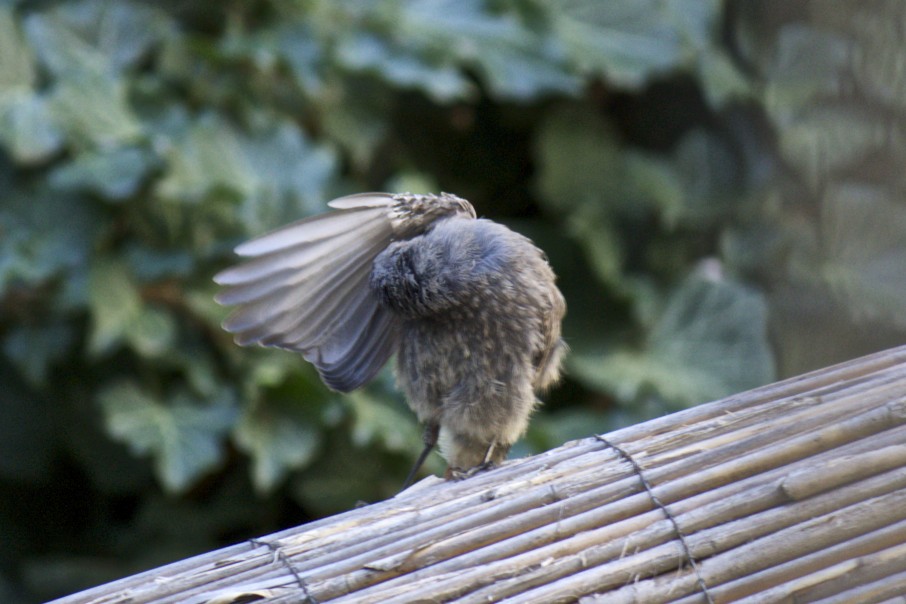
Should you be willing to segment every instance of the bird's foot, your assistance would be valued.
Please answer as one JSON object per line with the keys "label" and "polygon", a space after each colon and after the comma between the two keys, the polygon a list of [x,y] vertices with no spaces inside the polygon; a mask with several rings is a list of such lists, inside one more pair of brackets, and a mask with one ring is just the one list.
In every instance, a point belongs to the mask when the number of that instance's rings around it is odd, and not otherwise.
{"label": "bird's foot", "polygon": [[480,473],[497,467],[496,463],[492,461],[485,461],[478,465],[468,469],[464,469],[452,467],[448,467],[445,473],[444,478],[448,480],[452,480],[457,481],[466,479]]}

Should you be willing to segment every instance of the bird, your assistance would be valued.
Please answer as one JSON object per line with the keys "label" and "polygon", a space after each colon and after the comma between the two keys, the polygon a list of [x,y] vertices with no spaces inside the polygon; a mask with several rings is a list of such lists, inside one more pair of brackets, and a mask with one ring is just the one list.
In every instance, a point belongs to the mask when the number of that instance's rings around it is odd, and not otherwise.
{"label": "bird", "polygon": [[560,332],[566,304],[546,255],[530,239],[486,218],[478,218],[471,203],[453,194],[358,193],[329,201],[332,211],[303,219],[236,246],[235,253],[244,261],[218,273],[213,280],[222,287],[214,300],[234,309],[221,325],[240,346],[260,345],[296,352],[315,367],[327,388],[346,393],[367,384],[395,354],[397,383],[424,429],[424,447],[404,484],[408,486],[435,445],[448,463],[446,478],[462,478],[503,462],[513,444],[524,435],[540,394],[559,380],[566,346]]}

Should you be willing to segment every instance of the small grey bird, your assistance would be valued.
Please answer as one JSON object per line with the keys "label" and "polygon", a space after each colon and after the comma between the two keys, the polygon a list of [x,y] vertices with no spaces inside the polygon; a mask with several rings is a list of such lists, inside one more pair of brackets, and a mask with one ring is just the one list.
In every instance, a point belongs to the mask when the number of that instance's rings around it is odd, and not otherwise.
{"label": "small grey bird", "polygon": [[566,306],[545,256],[529,239],[491,221],[478,218],[470,202],[445,192],[438,195],[366,193],[342,197],[327,204],[336,211],[301,220],[238,246],[235,252],[249,260],[216,275],[215,282],[225,287],[216,297],[218,303],[237,307],[222,325],[241,346],[256,344],[296,351],[315,366],[327,387],[347,393],[369,382],[393,354],[397,355],[397,380],[425,431],[425,447],[410,474],[407,485],[437,442],[449,465],[448,476],[460,476],[471,470],[502,462],[512,444],[525,433],[538,393],[558,380],[565,346],[561,338],[561,323]]}

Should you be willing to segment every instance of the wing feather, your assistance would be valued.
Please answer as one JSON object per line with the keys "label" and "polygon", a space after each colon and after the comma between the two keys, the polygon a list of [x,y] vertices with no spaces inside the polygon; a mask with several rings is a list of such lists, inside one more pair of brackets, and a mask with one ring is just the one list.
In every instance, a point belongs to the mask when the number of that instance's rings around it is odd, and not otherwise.
{"label": "wing feather", "polygon": [[368,217],[377,214],[386,214],[386,209],[394,203],[390,194],[360,194],[340,198],[334,201],[339,202],[352,198],[363,198],[355,205],[331,206],[340,209],[373,209],[376,213],[350,212],[328,213],[307,218],[277,229],[240,245],[234,249],[238,256],[251,257],[267,254],[304,243],[308,243],[331,238],[344,233],[368,221]]}
{"label": "wing feather", "polygon": [[220,272],[214,280],[225,287],[216,297],[219,303],[237,307],[224,323],[224,329],[232,333],[240,345],[256,344],[282,348],[298,352],[315,365],[327,385],[340,391],[349,391],[369,381],[396,350],[399,330],[398,319],[379,305],[368,284],[374,259],[394,238],[388,209],[392,203],[392,196],[385,194],[361,194],[335,200],[340,210],[294,223],[236,247],[237,254],[251,258],[247,262]]}
{"label": "wing feather", "polygon": [[335,209],[349,209],[372,208],[387,208],[393,204],[393,195],[386,193],[375,193],[362,193],[354,194],[335,199],[328,202],[328,206]]}
{"label": "wing feather", "polygon": [[[354,389],[371,380],[396,350],[398,343],[398,323],[390,313],[381,307],[373,305],[374,315],[370,317],[360,338],[351,347],[341,342],[329,343],[320,349],[318,357],[306,356],[307,359],[315,364],[326,384],[332,388],[346,392]],[[330,344],[339,344],[332,348]]]}
{"label": "wing feather", "polygon": [[[225,321],[224,328],[228,331],[242,335],[242,339],[252,338],[248,343],[253,343],[267,333],[286,334],[303,323],[311,323],[311,318],[319,317],[332,308],[339,310],[348,293],[359,286],[367,290],[372,261],[377,254],[386,247],[385,234],[380,231],[369,233],[370,238],[336,250],[333,256],[306,273],[305,278],[299,281],[293,276],[290,282],[251,302],[243,305]],[[323,327],[312,323],[309,328],[316,329]]]}

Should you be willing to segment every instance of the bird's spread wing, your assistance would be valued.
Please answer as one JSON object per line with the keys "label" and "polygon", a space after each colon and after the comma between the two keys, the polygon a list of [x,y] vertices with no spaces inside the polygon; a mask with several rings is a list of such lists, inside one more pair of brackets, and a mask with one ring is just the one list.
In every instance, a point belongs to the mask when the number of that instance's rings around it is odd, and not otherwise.
{"label": "bird's spread wing", "polygon": [[378,304],[368,285],[373,259],[392,241],[394,235],[390,214],[394,199],[389,194],[373,193],[353,195],[335,200],[329,204],[340,211],[312,217],[286,226],[236,247],[236,253],[250,260],[217,274],[214,280],[225,288],[215,297],[219,303],[238,307],[223,325],[241,345],[259,344],[298,352],[315,365],[327,385],[339,391],[350,391],[369,381],[395,351],[398,334],[397,320]]}

